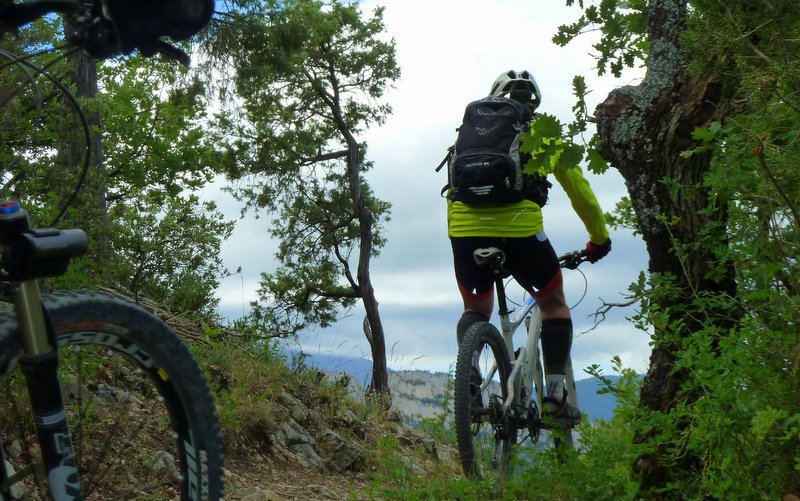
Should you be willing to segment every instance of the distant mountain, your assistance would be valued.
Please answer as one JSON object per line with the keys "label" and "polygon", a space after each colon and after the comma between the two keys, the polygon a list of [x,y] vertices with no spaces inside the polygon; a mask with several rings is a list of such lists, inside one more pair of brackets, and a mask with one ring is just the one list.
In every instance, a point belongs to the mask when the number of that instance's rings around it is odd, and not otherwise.
{"label": "distant mountain", "polygon": [[[582,412],[586,413],[590,421],[594,421],[599,419],[608,420],[613,416],[613,412],[616,405],[616,399],[611,393],[599,394],[596,392],[605,387],[598,378],[593,377],[576,381],[576,387],[578,399],[578,405]],[[605,376],[613,382],[616,382],[620,376]]]}
{"label": "distant mountain", "polygon": [[[410,423],[441,413],[445,394],[448,386],[449,375],[445,373],[437,373],[420,370],[389,371],[389,383],[395,408],[404,414]],[[366,359],[325,354],[314,354],[308,356],[305,363],[330,374],[345,373],[351,377],[353,386],[352,391],[354,395],[363,395],[363,388],[370,382],[372,362]],[[576,382],[579,406],[582,412],[586,413],[590,421],[601,419],[606,420],[611,419],[616,403],[615,397],[610,394],[596,394],[603,386],[597,378],[586,378]],[[617,376],[608,376],[612,381],[616,381]]]}
{"label": "distant mountain", "polygon": [[313,366],[324,372],[331,374],[341,373],[345,373],[351,377],[355,382],[363,386],[367,385],[371,379],[372,365],[372,361],[364,358],[343,356],[321,353],[315,354],[308,354],[305,364]]}

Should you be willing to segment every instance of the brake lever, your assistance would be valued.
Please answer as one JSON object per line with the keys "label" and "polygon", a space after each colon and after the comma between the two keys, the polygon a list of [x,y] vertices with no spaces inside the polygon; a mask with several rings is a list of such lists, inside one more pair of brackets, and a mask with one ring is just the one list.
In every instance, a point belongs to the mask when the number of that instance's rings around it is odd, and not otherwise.
{"label": "brake lever", "polygon": [[564,267],[571,270],[574,270],[578,268],[580,264],[587,260],[585,257],[586,253],[585,249],[580,251],[575,251],[567,254],[561,257],[561,261]]}
{"label": "brake lever", "polygon": [[159,40],[156,46],[156,52],[164,56],[174,60],[187,67],[189,67],[191,60],[189,55],[184,51],[178,47],[162,40]]}

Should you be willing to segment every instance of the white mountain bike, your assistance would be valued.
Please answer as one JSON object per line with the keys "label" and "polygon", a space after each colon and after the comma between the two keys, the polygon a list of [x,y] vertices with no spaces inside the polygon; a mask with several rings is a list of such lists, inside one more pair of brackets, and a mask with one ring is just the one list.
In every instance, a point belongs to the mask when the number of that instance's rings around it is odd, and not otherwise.
{"label": "white mountain bike", "polygon": [[[502,335],[490,322],[477,322],[468,329],[460,343],[455,375],[454,400],[455,429],[462,468],[467,476],[478,477],[494,476],[501,478],[506,475],[513,446],[522,444],[528,439],[535,446],[541,429],[552,430],[556,448],[573,448],[572,423],[562,419],[548,419],[541,416],[544,380],[539,344],[541,324],[540,311],[533,297],[529,296],[511,319],[503,279],[509,275],[504,267],[505,255],[499,248],[476,249],[473,256],[479,264],[488,266],[494,274]],[[568,403],[577,409],[577,398],[571,359],[567,359],[565,370]],[[586,250],[566,254],[558,258],[562,267],[575,269],[585,260]],[[514,348],[513,335],[523,323],[527,328],[527,337],[524,345]],[[517,441],[519,430],[528,430],[528,435]]]}

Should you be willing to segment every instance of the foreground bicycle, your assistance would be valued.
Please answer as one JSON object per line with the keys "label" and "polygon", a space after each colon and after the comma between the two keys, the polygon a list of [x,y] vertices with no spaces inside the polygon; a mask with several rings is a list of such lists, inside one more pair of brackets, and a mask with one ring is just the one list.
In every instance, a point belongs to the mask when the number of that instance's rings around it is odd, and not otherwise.
{"label": "foreground bicycle", "polygon": [[[474,251],[474,257],[478,263],[490,267],[495,277],[495,285],[502,334],[490,322],[478,322],[468,329],[460,343],[455,373],[454,402],[455,429],[462,468],[467,476],[503,478],[506,474],[513,447],[530,439],[531,447],[536,446],[541,429],[551,430],[556,448],[566,447],[572,448],[572,424],[563,420],[543,419],[540,413],[544,384],[539,345],[541,322],[538,306],[531,295],[511,319],[503,281],[508,275],[504,268],[505,254],[499,249],[492,247]],[[558,257],[562,267],[575,269],[585,260],[586,250],[581,250]],[[569,405],[578,407],[571,358],[565,366]],[[512,336],[523,322],[528,329],[526,343],[515,350]],[[528,435],[517,441],[519,430],[527,430]],[[480,384],[476,380],[476,369],[480,371]]]}
{"label": "foreground bicycle", "polygon": [[[63,275],[70,261],[87,251],[88,239],[83,230],[31,229],[27,213],[16,201],[0,201],[0,278],[4,296],[13,298],[9,310],[0,314],[0,394],[0,418],[7,423],[29,423],[14,434],[0,437],[0,499],[102,500],[161,499],[217,500],[221,495],[221,449],[218,424],[211,395],[200,368],[178,336],[158,318],[129,301],[111,295],[87,291],[40,294],[38,279]],[[0,29],[9,30],[54,11],[76,13],[76,30],[69,40],[101,58],[133,47],[179,57],[182,52],[156,37],[148,42],[130,41],[103,14],[120,8],[120,1],[34,1],[17,4],[0,0]],[[28,74],[45,72],[19,57],[11,62],[26,66]],[[183,29],[159,34],[190,33],[193,28]],[[153,10],[139,15],[153,17]],[[137,26],[135,18],[124,21]],[[115,10],[129,15],[134,11]]]}

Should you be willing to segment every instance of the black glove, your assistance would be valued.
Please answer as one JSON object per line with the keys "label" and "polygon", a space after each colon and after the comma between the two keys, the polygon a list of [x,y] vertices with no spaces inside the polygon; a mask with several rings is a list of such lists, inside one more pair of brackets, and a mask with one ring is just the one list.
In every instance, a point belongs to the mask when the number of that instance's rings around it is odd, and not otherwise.
{"label": "black glove", "polygon": [[587,254],[586,255],[588,262],[594,263],[599,260],[605,256],[610,252],[611,248],[611,240],[609,237],[604,244],[599,245],[594,243],[590,240],[586,245]]}

